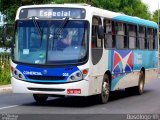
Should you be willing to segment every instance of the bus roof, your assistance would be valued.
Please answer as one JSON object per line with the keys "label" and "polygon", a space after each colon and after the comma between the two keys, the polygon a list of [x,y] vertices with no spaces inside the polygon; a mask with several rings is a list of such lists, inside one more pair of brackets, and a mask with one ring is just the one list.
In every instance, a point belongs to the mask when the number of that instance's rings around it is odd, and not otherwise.
{"label": "bus roof", "polygon": [[158,28],[157,23],[147,20],[136,17],[133,17],[125,15],[121,15],[114,17],[113,20],[118,21],[122,21],[133,24],[141,25],[149,27],[157,28],[157,26]]}
{"label": "bus roof", "polygon": [[[20,10],[24,8],[38,8],[45,7],[43,8],[52,7],[63,7],[78,8],[83,8],[87,10],[87,12],[91,12],[93,16],[95,14],[100,16],[103,17],[116,21],[125,22],[132,24],[143,26],[151,27],[154,28],[158,28],[158,27],[157,23],[156,23],[152,21],[147,20],[133,16],[129,16],[121,13],[109,11],[110,10],[106,10],[99,8],[94,7],[90,5],[81,3],[75,4],[66,3],[64,4],[49,4],[37,5],[33,5],[23,6],[19,8],[17,13],[19,13]],[[18,18],[18,15],[15,17]]]}

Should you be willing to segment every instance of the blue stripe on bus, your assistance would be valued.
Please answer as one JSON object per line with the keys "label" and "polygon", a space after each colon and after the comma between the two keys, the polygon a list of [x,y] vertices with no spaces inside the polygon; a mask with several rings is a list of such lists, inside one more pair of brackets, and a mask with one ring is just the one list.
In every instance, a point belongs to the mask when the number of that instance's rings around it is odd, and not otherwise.
{"label": "blue stripe on bus", "polygon": [[139,18],[129,16],[125,15],[120,15],[113,18],[113,20],[117,21],[121,21],[134,24],[146,26],[156,28],[158,28],[158,25],[154,22],[147,20],[146,20]]}
{"label": "blue stripe on bus", "polygon": [[[25,78],[25,80],[23,81],[33,82],[37,83],[36,82],[56,83],[68,82],[67,80],[70,75],[76,71],[78,71],[79,70],[77,66],[71,66],[61,67],[53,68],[55,67],[51,68],[39,67],[34,67],[22,65],[17,65],[16,68]],[[39,79],[41,80],[36,79],[36,75],[38,77],[55,77],[55,79],[51,80]],[[56,76],[61,77],[61,76],[65,78],[63,79],[58,80],[56,77]],[[30,79],[29,76],[35,76],[35,79]]]}
{"label": "blue stripe on bus", "polygon": [[115,78],[115,79],[112,80],[111,87],[111,91],[115,90],[115,88],[118,83],[125,75],[126,74],[124,74],[120,76]]}

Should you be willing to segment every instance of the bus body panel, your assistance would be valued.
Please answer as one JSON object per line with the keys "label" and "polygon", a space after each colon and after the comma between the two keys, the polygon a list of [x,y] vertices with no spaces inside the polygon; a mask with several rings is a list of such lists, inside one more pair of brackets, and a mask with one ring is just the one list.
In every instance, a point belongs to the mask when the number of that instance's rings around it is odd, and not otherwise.
{"label": "bus body panel", "polygon": [[[112,49],[105,49],[103,45],[103,54],[101,58],[97,64],[93,65],[92,61],[91,50],[92,50],[91,45],[91,33],[92,27],[90,24],[89,45],[89,51],[88,62],[82,65],[66,67],[68,68],[66,69],[73,68],[70,72],[65,72],[65,67],[56,67],[58,68],[52,66],[48,68],[39,67],[36,68],[23,65],[18,65],[12,62],[11,61],[11,66],[19,70],[20,72],[25,73],[24,76],[25,80],[19,80],[11,76],[13,92],[18,93],[28,93],[58,95],[63,95],[84,96],[88,96],[102,93],[101,92],[102,83],[104,75],[108,70],[111,74],[111,91],[130,87],[137,86],[139,81],[139,74],[142,67],[146,68],[145,69],[145,83],[147,83],[158,76],[158,51],[154,50],[148,51],[150,50],[132,50],[134,49],[128,50],[129,49],[121,50],[116,50],[116,48]],[[134,17],[132,17],[118,13],[113,12],[89,6],[73,5],[69,5],[37,5],[21,7],[17,10],[16,20],[19,20],[19,13],[22,8],[36,8],[57,7],[80,8],[84,8],[86,11],[86,16],[84,20],[88,20],[91,25],[92,23],[92,16],[98,16],[103,17],[100,19],[106,18],[117,21],[139,25],[144,25],[150,27],[157,28],[157,24],[153,22]],[[27,81],[27,75],[34,74],[45,76],[45,70],[50,71],[47,75],[52,76],[61,76],[65,75],[65,79],[61,81],[59,80],[55,81],[51,84],[35,83],[39,80],[34,81],[31,79]],[[70,82],[72,83],[67,82],[71,74],[77,71],[81,71],[84,69],[88,69],[88,74],[83,80],[75,82]],[[67,89],[78,89],[82,90],[80,94],[68,94]],[[28,88],[43,88],[47,90],[45,91],[39,91],[42,89],[37,89],[37,91],[33,90],[29,90]],[[63,89],[65,90],[60,92],[54,91],[47,91],[48,89],[55,90],[59,89],[59,90]],[[56,71],[55,73],[52,71]]]}
{"label": "bus body panel", "polygon": [[92,72],[93,77],[89,80],[93,80],[94,86],[95,87],[97,87],[97,90],[99,94],[101,90],[100,87],[103,79],[103,75],[104,75],[106,71],[110,71],[112,75],[111,87],[111,91],[122,89],[130,87],[137,86],[139,81],[139,75],[140,71],[144,66],[145,70],[145,83],[148,83],[158,77],[158,52],[154,50],[153,51],[139,50],[103,50],[103,55],[99,63],[92,67],[93,74]]}
{"label": "bus body panel", "polygon": [[108,59],[109,59],[108,56],[108,51],[103,50],[103,51],[102,55],[103,54],[99,62],[95,65],[92,64],[92,60],[91,63],[91,67],[90,65],[91,73],[91,78],[89,79],[92,83],[92,85],[90,89],[92,89],[92,92],[91,93],[97,94],[101,93],[101,89],[103,78],[105,73],[108,69],[108,62],[109,64]]}
{"label": "bus body panel", "polygon": [[[89,89],[88,85],[89,87],[89,82],[86,80],[84,80],[76,82],[64,84],[43,84],[31,83],[15,79],[14,77],[11,78],[12,84],[12,89],[14,93],[27,93],[40,94],[57,95],[66,95],[71,96],[69,95],[76,96],[89,96],[88,87]],[[80,93],[67,93],[68,90],[80,90]]]}
{"label": "bus body panel", "polygon": [[[113,66],[109,69],[112,71],[112,82],[111,89],[112,91],[118,89],[126,88],[128,87],[137,86],[139,81],[139,72],[144,66],[145,70],[145,83],[146,83],[150,82],[148,81],[157,78],[158,72],[158,52],[156,51],[152,51],[128,50],[112,50],[110,51],[112,56],[108,57],[111,58],[113,61],[109,64],[112,64],[109,66]],[[152,73],[149,73],[150,72]]]}
{"label": "bus body panel", "polygon": [[[13,72],[11,74],[12,89],[14,93],[33,93],[57,95],[68,95],[83,96],[87,96],[92,94],[89,91],[89,85],[90,85],[88,80],[89,78],[89,74],[87,74],[83,80],[70,82],[68,80],[70,76],[78,70],[79,71],[86,69],[88,70],[89,67],[87,62],[86,64],[79,67],[75,66],[57,67],[52,67],[48,68],[44,67],[33,67],[25,65],[20,65],[16,64],[11,61],[11,64]],[[69,94],[67,93],[67,89],[80,89],[81,93],[79,94]],[[20,74],[23,76],[23,80],[15,78],[13,74],[15,74],[14,72],[15,70]],[[53,76],[56,78],[56,76],[63,77],[63,80],[57,79],[58,80],[50,78],[49,77],[53,77]],[[64,91],[63,91],[57,92],[59,91],[54,92],[54,89],[64,89]],[[36,89],[37,87],[37,90],[30,90],[27,88],[32,88]],[[48,91],[47,89],[53,89],[53,93],[52,91]],[[39,90],[42,88],[46,88],[43,91]],[[35,78],[40,78],[39,80]],[[48,80],[46,80],[47,78],[48,77]],[[64,77],[62,76],[65,75]],[[33,76],[35,77],[30,77]],[[38,89],[39,87],[40,89]],[[46,89],[46,92],[45,90]]]}

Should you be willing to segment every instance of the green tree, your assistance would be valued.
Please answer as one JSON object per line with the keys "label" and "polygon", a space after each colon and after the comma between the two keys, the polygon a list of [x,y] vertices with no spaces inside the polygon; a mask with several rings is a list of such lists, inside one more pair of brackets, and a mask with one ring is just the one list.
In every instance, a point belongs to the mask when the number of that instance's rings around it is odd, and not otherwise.
{"label": "green tree", "polygon": [[[158,23],[158,10],[157,10],[153,12],[153,15],[152,20]],[[160,16],[160,9],[159,11],[159,16]],[[159,21],[160,21],[160,17],[159,17]]]}
{"label": "green tree", "polygon": [[140,1],[142,0],[131,0],[134,1],[133,4],[132,9],[133,7],[133,16],[136,16],[141,18],[150,20],[151,18],[151,14],[148,9],[148,6],[145,4]]}
{"label": "green tree", "polygon": [[120,11],[119,10],[120,1],[119,3],[120,0],[92,0],[91,3],[93,6],[105,9],[110,10],[116,12]]}
{"label": "green tree", "polygon": [[148,6],[145,4],[140,0],[92,0],[91,3],[93,6],[109,10],[116,12],[118,12],[133,16],[136,16],[141,18],[148,19],[150,20],[151,18],[151,14],[148,9]]}
{"label": "green tree", "polygon": [[52,2],[61,4],[62,3],[86,3],[90,4],[91,2],[91,0],[52,0]]}
{"label": "green tree", "polygon": [[5,19],[6,22],[9,23],[13,23],[16,15],[16,12],[18,8],[19,7],[23,5],[31,5],[36,4],[51,3],[49,2],[53,0],[0,0],[0,10],[2,13],[3,14],[6,16]]}
{"label": "green tree", "polygon": [[[147,5],[146,5],[140,0],[0,0],[0,10],[6,17],[5,22],[10,23],[14,23],[15,15],[16,17],[16,12],[18,8],[19,7],[23,5],[41,4],[52,3],[85,3],[90,4],[93,6],[109,10],[111,11],[123,13],[129,15],[135,16],[146,19],[151,19],[151,15],[148,9]],[[157,15],[156,11],[155,14],[153,16],[153,20],[156,21],[156,13]]]}
{"label": "green tree", "polygon": [[6,22],[11,23],[13,23],[15,18],[16,12],[18,8],[19,7],[23,5],[39,4],[54,3],[87,3],[92,5],[93,6],[109,10],[117,12],[122,12],[128,15],[131,15],[140,17],[145,19],[149,19],[151,18],[151,14],[149,13],[147,5],[146,5],[139,0],[17,0],[0,0],[0,10],[5,16],[6,14]]}

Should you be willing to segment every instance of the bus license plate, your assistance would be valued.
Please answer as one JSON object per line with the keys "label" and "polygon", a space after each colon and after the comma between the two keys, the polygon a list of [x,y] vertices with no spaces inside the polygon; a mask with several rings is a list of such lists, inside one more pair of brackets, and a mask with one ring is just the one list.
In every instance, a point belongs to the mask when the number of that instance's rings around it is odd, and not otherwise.
{"label": "bus license plate", "polygon": [[81,94],[81,89],[67,89],[67,94]]}

